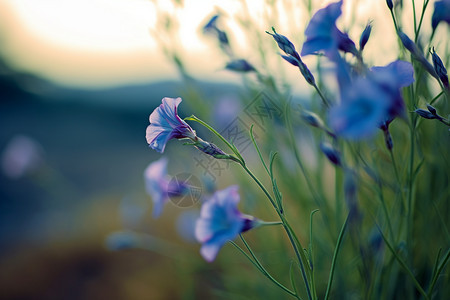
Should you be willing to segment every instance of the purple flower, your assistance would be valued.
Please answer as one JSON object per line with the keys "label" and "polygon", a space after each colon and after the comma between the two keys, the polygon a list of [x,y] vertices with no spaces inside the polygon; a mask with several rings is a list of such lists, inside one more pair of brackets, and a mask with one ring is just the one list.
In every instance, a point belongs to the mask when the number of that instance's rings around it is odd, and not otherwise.
{"label": "purple flower", "polygon": [[434,31],[438,25],[441,21],[445,21],[446,23],[450,24],[450,0],[444,0],[440,1],[436,1],[434,4],[434,11],[432,17],[432,27]]}
{"label": "purple flower", "polygon": [[254,217],[242,214],[237,207],[240,198],[238,192],[238,186],[231,186],[223,190],[217,191],[214,195],[202,205],[200,216],[196,223],[195,234],[198,241],[203,244],[200,251],[204,259],[209,262],[213,261],[217,255],[221,247],[228,241],[233,239],[241,233],[255,227],[257,221]]}
{"label": "purple flower", "polygon": [[177,115],[177,108],[182,100],[181,98],[170,98],[166,97],[162,99],[162,104],[154,110],[150,116],[150,124],[147,128],[146,135],[147,142],[151,148],[161,153],[163,152],[168,141],[173,138],[180,139],[186,138],[195,139],[196,135],[192,128],[183,120]]}
{"label": "purple flower", "polygon": [[167,173],[167,167],[168,161],[166,158],[162,158],[150,164],[146,169],[144,173],[145,182],[146,188],[147,193],[151,196],[154,204],[153,209],[153,217],[158,217],[161,213],[164,205],[169,199],[168,193],[169,185],[169,181]]}
{"label": "purple flower", "polygon": [[176,197],[185,195],[190,192],[189,183],[187,182],[176,180],[171,180],[167,173],[167,167],[168,161],[166,158],[162,158],[148,165],[144,172],[144,176],[147,193],[150,195],[153,201],[153,217],[159,217],[165,204],[169,201],[170,197]]}
{"label": "purple flower", "polygon": [[324,51],[326,56],[331,59],[335,60],[338,50],[341,50],[346,52],[350,52],[357,55],[357,51],[354,43],[348,36],[348,35],[340,31],[335,24],[341,13],[342,0],[341,1],[329,4],[328,6],[317,11],[311,19],[305,31],[306,40],[303,46],[301,53],[302,56],[316,53],[320,51]]}
{"label": "purple flower", "polygon": [[372,80],[365,78],[357,78],[346,90],[342,91],[342,95],[341,104],[331,108],[329,112],[329,123],[336,135],[349,139],[355,140],[372,136],[376,132],[379,127],[387,118],[390,105],[391,95],[380,87],[377,83]]}

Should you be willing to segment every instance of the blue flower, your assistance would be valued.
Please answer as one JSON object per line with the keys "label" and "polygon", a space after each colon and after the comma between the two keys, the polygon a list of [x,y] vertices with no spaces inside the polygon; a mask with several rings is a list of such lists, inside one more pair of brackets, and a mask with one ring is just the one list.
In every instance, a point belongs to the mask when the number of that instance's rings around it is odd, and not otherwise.
{"label": "blue flower", "polygon": [[405,61],[398,60],[382,67],[372,67],[369,76],[387,92],[390,96],[390,105],[388,114],[389,114],[388,118],[393,118],[398,115],[403,115],[405,110],[404,102],[401,93],[401,88],[411,85],[414,81],[414,70],[412,64]]}
{"label": "blue flower", "polygon": [[374,81],[367,78],[358,78],[345,90],[341,92],[342,94],[341,104],[331,108],[329,112],[329,123],[335,134],[347,139],[356,140],[372,136],[377,130],[382,123],[387,118],[390,105],[391,97],[388,92],[384,90]]}
{"label": "blue flower", "polygon": [[335,24],[341,13],[342,0],[341,1],[329,4],[328,6],[317,11],[311,19],[305,31],[306,40],[303,45],[301,55],[302,56],[310,54],[314,54],[320,51],[324,51],[326,56],[333,60],[334,60],[339,50],[352,53],[357,55],[357,51],[354,43],[348,36],[348,35],[340,31]]}
{"label": "blue flower", "polygon": [[255,227],[257,221],[254,217],[242,214],[237,207],[240,198],[238,192],[238,186],[231,186],[223,190],[218,191],[208,200],[202,205],[200,216],[196,223],[195,234],[198,241],[203,244],[200,251],[204,259],[209,262],[213,261],[217,255],[221,247],[228,241],[233,239],[241,233]]}
{"label": "blue flower", "polygon": [[159,217],[165,204],[169,199],[169,181],[167,173],[167,167],[168,161],[166,158],[162,158],[152,163],[145,169],[144,174],[145,184],[147,193],[150,195],[154,204],[153,207],[153,217]]}
{"label": "blue flower", "polygon": [[180,139],[186,138],[195,139],[196,135],[192,128],[183,120],[177,115],[177,108],[182,100],[181,98],[170,98],[166,97],[162,99],[162,104],[154,110],[150,116],[150,124],[146,130],[146,139],[151,148],[161,153],[163,152],[168,141],[173,138]]}
{"label": "blue flower", "polygon": [[446,23],[450,24],[450,0],[444,0],[440,1],[436,1],[434,4],[434,11],[432,17],[432,27],[434,31],[438,25],[441,21],[445,21]]}

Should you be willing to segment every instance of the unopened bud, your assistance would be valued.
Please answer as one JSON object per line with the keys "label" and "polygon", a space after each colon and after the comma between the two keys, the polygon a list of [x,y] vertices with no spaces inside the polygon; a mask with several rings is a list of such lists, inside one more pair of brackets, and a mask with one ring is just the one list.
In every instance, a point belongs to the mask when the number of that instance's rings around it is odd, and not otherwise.
{"label": "unopened bud", "polygon": [[255,71],[255,68],[249,63],[246,60],[242,59],[238,59],[230,62],[225,66],[225,68],[232,71],[241,72],[248,72]]}
{"label": "unopened bud", "polygon": [[207,142],[197,137],[197,141],[194,144],[195,147],[206,154],[213,156],[214,158],[221,159],[225,159],[229,158],[229,155],[228,155],[215,145],[215,144]]}
{"label": "unopened bud", "polygon": [[392,0],[386,0],[387,5],[390,10],[394,9],[393,8],[393,4]]}
{"label": "unopened bud", "polygon": [[360,50],[361,52],[364,48],[369,39],[372,29],[372,21],[369,21],[361,35],[359,43]]}
{"label": "unopened bud", "polygon": [[449,87],[449,81],[446,68],[445,67],[442,61],[436,52],[435,51],[433,46],[432,53],[432,58],[434,69],[436,72],[443,85],[448,89]]}
{"label": "unopened bud", "polygon": [[313,75],[305,64],[301,61],[300,62],[299,67],[300,71],[307,82],[308,83],[313,86],[315,85],[315,79]]}
{"label": "unopened bud", "polygon": [[286,37],[283,35],[278,34],[272,26],[272,29],[274,33],[273,34],[267,31],[265,32],[268,34],[272,36],[277,43],[279,48],[287,54],[299,59],[299,55],[295,49],[295,47],[291,41]]}
{"label": "unopened bud", "polygon": [[310,125],[314,127],[320,128],[324,128],[324,123],[320,117],[316,114],[312,112],[305,110],[303,110],[301,114],[302,119]]}
{"label": "unopened bud", "polygon": [[434,114],[429,111],[422,109],[415,109],[417,110],[413,111],[422,117],[428,119],[435,119],[437,118]]}
{"label": "unopened bud", "polygon": [[337,166],[341,166],[341,162],[339,150],[338,152],[332,145],[328,143],[323,142],[321,143],[320,144],[320,148],[321,150],[333,164]]}
{"label": "unopened bud", "polygon": [[427,104],[427,108],[429,112],[430,112],[434,115],[437,116],[437,111],[434,107],[429,104]]}

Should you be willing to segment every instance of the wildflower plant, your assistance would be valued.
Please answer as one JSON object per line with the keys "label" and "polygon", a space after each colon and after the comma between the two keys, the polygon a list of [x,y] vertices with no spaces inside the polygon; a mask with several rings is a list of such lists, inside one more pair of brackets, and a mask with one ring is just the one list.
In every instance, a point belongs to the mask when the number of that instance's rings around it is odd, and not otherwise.
{"label": "wildflower plant", "polygon": [[[298,46],[268,23],[265,37],[279,49],[283,64],[296,67],[314,94],[295,114],[288,90],[283,90],[264,65],[251,64],[233,54],[226,32],[218,26],[219,14],[212,17],[203,28],[204,33],[215,35],[226,57],[224,63],[228,71],[257,74],[251,79],[244,77],[248,90],[258,87],[267,92],[283,109],[282,117],[266,120],[264,130],[256,132],[261,124],[249,124],[248,136],[253,147],[253,156],[239,150],[234,141],[225,137],[221,131],[195,115],[183,119],[178,116],[181,98],[165,98],[151,114],[146,136],[150,148],[162,153],[170,139],[184,140],[186,146],[193,146],[214,160],[226,161],[233,167],[228,170],[232,183],[227,187],[229,179],[220,178],[215,184],[223,189],[213,192],[202,201],[200,214],[195,224],[195,236],[200,245],[200,255],[208,262],[227,258],[227,272],[235,273],[234,280],[247,282],[254,294],[261,288],[256,277],[248,280],[231,266],[241,262],[232,255],[238,253],[276,287],[275,291],[296,299],[344,299],[348,298],[379,299],[447,299],[450,292],[446,271],[450,257],[448,220],[449,204],[449,96],[446,66],[449,61],[448,49],[437,48],[442,41],[435,33],[448,23],[448,1],[424,1],[420,11],[413,0],[413,36],[400,21],[403,10],[398,1],[382,2],[386,15],[393,20],[392,33],[397,38],[399,49],[398,57],[384,65],[371,65],[366,62],[367,49],[377,44],[371,41],[378,23],[365,20],[366,28],[357,31],[359,42],[352,41],[352,28],[345,32],[338,23],[345,2],[341,0],[313,10],[312,1],[304,1],[311,17],[304,32],[303,44]],[[166,158],[151,164],[146,172],[147,189],[153,199],[155,216],[161,214],[168,188],[165,179]],[[321,66],[322,62],[332,66],[331,74],[338,85],[333,87],[323,80]],[[208,139],[202,140],[193,128],[194,124],[210,132]],[[262,253],[272,250],[282,257],[275,264]],[[308,140],[300,138],[306,135],[313,137],[309,147],[314,150],[309,154],[302,150]],[[432,18],[427,25],[426,11],[434,8]],[[240,293],[253,298],[258,296],[234,289],[233,294]],[[308,67],[313,58],[317,60],[317,67]],[[244,207],[248,215],[241,212],[237,204]],[[227,244],[232,245],[237,251],[227,250]],[[278,53],[263,53],[264,57]],[[249,205],[251,197],[256,204]]]}

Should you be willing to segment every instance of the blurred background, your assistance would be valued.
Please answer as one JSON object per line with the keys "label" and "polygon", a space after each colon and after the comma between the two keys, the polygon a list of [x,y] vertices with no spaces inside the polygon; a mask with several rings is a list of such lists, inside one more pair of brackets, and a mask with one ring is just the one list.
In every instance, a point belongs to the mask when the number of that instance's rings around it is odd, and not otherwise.
{"label": "blurred background", "polygon": [[[241,97],[253,100],[259,88],[250,93],[243,91],[256,77],[226,70],[227,59],[214,39],[203,34],[202,28],[214,14],[220,14],[223,27],[227,30],[234,52],[275,78],[276,84],[288,87],[295,99],[306,99],[311,92],[294,68],[281,64],[275,43],[264,31],[275,25],[278,32],[290,37],[297,47],[301,48],[304,29],[311,15],[299,1],[225,1],[63,0],[0,0],[0,149],[1,161],[0,184],[0,299],[197,299],[203,297],[235,297],[218,292],[225,289],[217,274],[226,262],[226,258],[211,265],[202,261],[187,225],[198,210],[198,205],[185,210],[168,203],[162,216],[156,220],[151,217],[152,201],[145,191],[143,173],[148,164],[160,158],[160,154],[148,148],[144,135],[149,115],[165,96],[184,98],[178,112],[182,118],[194,112],[198,117],[216,121],[215,125],[223,128],[243,112]],[[396,58],[397,45],[384,1],[346,1],[341,23],[356,40],[369,19],[374,20],[374,30],[365,55],[369,65],[384,65]],[[201,180],[205,191],[209,184],[223,188],[235,181],[226,174],[218,181],[208,181],[203,170],[185,159],[195,151],[183,150],[181,143],[172,141],[166,155],[170,157],[169,173],[192,172]],[[140,249],[110,251],[134,241],[139,238]],[[245,283],[229,280],[234,289],[246,289]],[[141,236],[109,234],[124,231],[142,232]],[[313,1],[313,8],[319,8],[331,1]]]}

